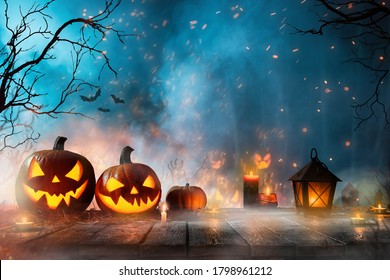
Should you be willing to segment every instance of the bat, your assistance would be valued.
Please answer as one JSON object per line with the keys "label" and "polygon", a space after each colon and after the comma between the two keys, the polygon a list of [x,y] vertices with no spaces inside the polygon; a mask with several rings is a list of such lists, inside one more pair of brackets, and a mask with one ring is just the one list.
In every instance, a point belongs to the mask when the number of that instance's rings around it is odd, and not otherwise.
{"label": "bat", "polygon": [[83,100],[81,101],[88,102],[92,102],[96,100],[101,94],[101,90],[102,89],[98,88],[95,94],[91,96],[91,95],[87,97],[88,96],[80,95],[80,98]]}
{"label": "bat", "polygon": [[112,94],[111,96],[115,103],[123,103],[124,105],[125,101],[124,100]]}
{"label": "bat", "polygon": [[110,112],[110,109],[99,107],[98,110],[105,113],[108,112]]}

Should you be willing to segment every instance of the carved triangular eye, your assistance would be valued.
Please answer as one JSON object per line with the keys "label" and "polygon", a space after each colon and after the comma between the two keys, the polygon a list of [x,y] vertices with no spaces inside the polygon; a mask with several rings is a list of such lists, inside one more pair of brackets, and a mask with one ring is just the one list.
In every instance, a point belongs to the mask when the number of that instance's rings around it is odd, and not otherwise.
{"label": "carved triangular eye", "polygon": [[124,187],[124,184],[123,184],[114,178],[112,177],[107,181],[106,186],[107,190],[110,192],[111,192],[117,189]]}
{"label": "carved triangular eye", "polygon": [[145,180],[143,184],[144,187],[146,187],[154,189],[155,187],[155,182],[153,178],[153,176],[152,178],[149,174],[148,176]]}
{"label": "carved triangular eye", "polygon": [[70,171],[64,176],[71,179],[78,181],[80,180],[82,176],[83,170],[81,163],[78,160],[77,162],[74,167],[73,167],[71,171]]}
{"label": "carved triangular eye", "polygon": [[45,175],[41,168],[36,160],[36,158],[34,157],[31,162],[29,167],[28,174],[28,179],[35,178],[33,177],[43,176]]}

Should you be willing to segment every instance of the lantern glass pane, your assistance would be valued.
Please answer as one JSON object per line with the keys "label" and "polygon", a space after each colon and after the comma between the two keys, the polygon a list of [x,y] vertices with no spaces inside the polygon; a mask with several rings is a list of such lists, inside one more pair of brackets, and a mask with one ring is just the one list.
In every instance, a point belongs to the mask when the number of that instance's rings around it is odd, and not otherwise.
{"label": "lantern glass pane", "polygon": [[327,207],[329,202],[331,188],[331,184],[328,182],[309,182],[308,186],[309,206],[312,207]]}
{"label": "lantern glass pane", "polygon": [[295,182],[297,181],[293,182],[294,194],[295,196],[296,206],[303,206],[303,201],[302,186],[303,186],[302,182]]}

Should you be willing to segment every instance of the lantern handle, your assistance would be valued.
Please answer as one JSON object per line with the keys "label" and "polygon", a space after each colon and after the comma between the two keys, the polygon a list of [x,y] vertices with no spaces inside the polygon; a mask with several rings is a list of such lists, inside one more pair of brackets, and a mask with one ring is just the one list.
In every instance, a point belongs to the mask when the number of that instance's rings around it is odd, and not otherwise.
{"label": "lantern handle", "polygon": [[[311,153],[311,159],[314,160],[318,159],[318,154],[316,149],[314,148],[312,148]],[[315,153],[314,157],[313,154],[313,153]]]}
{"label": "lantern handle", "polygon": [[127,146],[125,147],[124,147],[121,153],[120,160],[120,164],[132,163],[131,158],[131,154],[134,150],[134,149],[128,146]]}
{"label": "lantern handle", "polygon": [[[326,163],[324,163],[318,159],[318,154],[316,149],[314,148],[312,148],[311,153],[311,159],[316,162],[320,164],[326,169],[328,169],[328,167],[324,164]],[[313,153],[315,153],[314,157],[313,154]]]}

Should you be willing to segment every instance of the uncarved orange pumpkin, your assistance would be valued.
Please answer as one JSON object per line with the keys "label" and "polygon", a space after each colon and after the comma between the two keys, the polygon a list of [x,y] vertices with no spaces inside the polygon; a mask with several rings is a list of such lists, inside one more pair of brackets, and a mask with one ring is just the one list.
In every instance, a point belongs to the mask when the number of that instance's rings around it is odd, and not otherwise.
{"label": "uncarved orange pumpkin", "polygon": [[127,145],[122,151],[119,165],[111,167],[104,171],[96,183],[95,194],[96,200],[101,210],[111,212],[125,214],[132,214],[150,211],[156,209],[161,197],[161,184],[155,172],[147,165],[139,163],[132,163],[130,156],[133,149]]}
{"label": "uncarved orange pumpkin", "polygon": [[72,212],[85,210],[89,205],[93,199],[95,186],[95,177],[94,170],[90,162],[86,158],[79,154],[64,150],[64,144],[67,138],[59,136],[56,140],[52,150],[45,150],[34,152],[24,160],[17,177],[15,188],[16,201],[20,207],[29,210],[52,211]]}
{"label": "uncarved orange pumpkin", "polygon": [[193,210],[202,209],[206,207],[207,203],[207,197],[203,189],[197,186],[190,186],[188,182],[185,186],[174,186],[170,188],[166,196],[166,201],[168,205],[169,209],[182,209]]}

